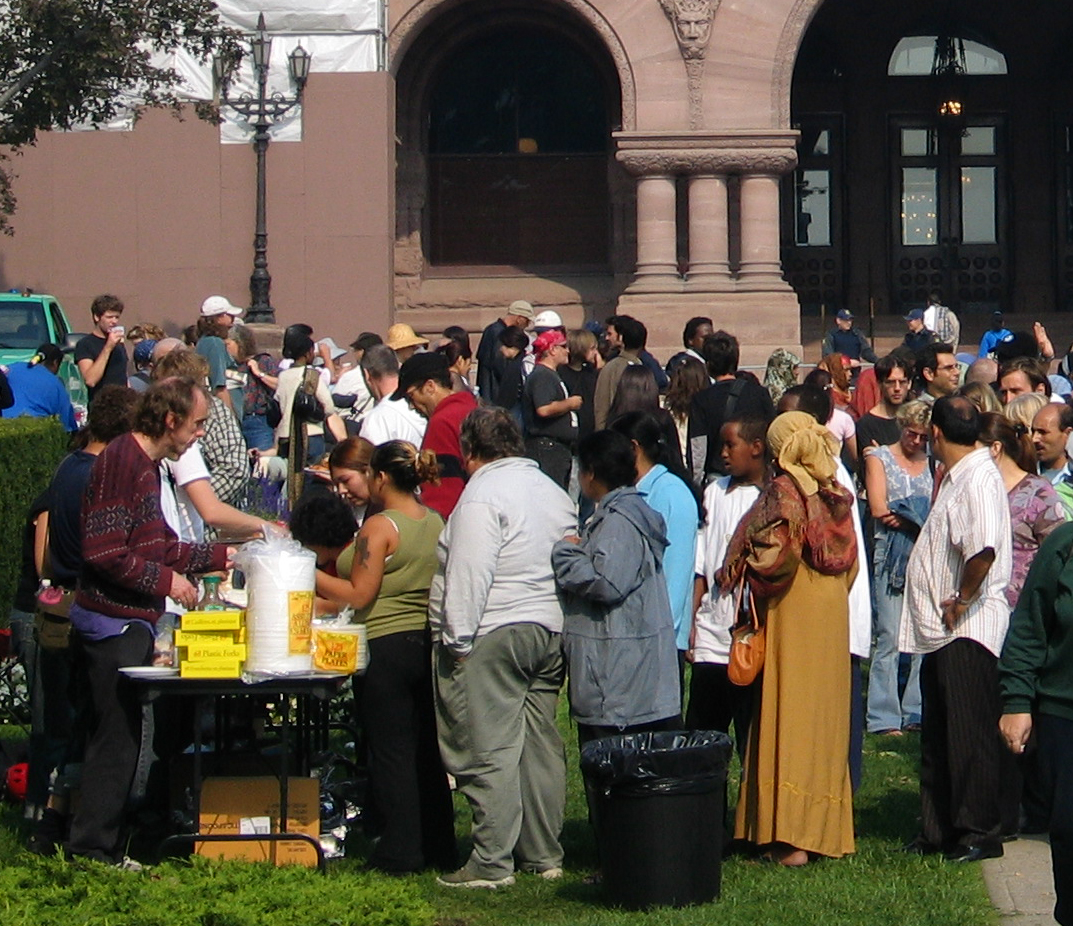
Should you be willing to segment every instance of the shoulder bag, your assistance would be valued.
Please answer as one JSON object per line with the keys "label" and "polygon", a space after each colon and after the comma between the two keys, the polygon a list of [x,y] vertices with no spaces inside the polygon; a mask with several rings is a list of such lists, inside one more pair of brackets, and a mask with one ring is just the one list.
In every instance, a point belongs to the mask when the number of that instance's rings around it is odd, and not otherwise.
{"label": "shoulder bag", "polygon": [[738,589],[736,612],[738,616],[736,625],[733,629],[728,665],[728,678],[734,685],[745,686],[752,684],[763,669],[766,645],[765,627],[760,624],[754,599],[751,589],[747,589],[747,582],[743,573]]}
{"label": "shoulder bag", "polygon": [[318,423],[325,420],[325,411],[316,395],[318,372],[312,368],[307,368],[294,398],[294,412],[299,421],[307,423]]}

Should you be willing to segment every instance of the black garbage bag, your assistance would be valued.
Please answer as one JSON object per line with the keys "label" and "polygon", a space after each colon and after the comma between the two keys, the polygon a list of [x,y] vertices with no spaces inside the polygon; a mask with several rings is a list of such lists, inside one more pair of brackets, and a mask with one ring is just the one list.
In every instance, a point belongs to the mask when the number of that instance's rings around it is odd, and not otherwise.
{"label": "black garbage bag", "polygon": [[618,796],[642,796],[656,794],[703,794],[719,788],[725,781],[733,744],[727,735],[714,731],[665,731],[628,734],[590,741],[581,749],[581,769],[586,779],[600,791]]}
{"label": "black garbage bag", "polygon": [[709,902],[719,896],[726,801],[725,782],[732,749],[730,738],[715,731],[631,733],[588,742],[581,749],[581,765],[600,855],[605,898],[613,905],[637,910],[662,905],[679,906]]}

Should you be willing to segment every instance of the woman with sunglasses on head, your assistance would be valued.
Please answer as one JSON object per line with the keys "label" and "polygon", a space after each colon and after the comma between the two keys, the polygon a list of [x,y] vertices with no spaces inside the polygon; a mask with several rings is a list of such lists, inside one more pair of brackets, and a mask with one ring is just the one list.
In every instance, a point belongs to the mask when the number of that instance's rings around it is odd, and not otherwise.
{"label": "woman with sunglasses on head", "polygon": [[929,510],[934,482],[927,453],[931,408],[923,402],[915,401],[900,405],[895,417],[902,431],[896,443],[878,447],[865,457],[865,483],[868,502],[875,526],[873,549],[873,587],[875,602],[874,633],[875,643],[869,675],[867,706],[867,728],[869,732],[900,736],[904,728],[918,728],[921,720],[921,698],[919,680],[920,656],[911,657],[909,677],[901,698],[898,692],[900,654],[897,643],[905,584],[905,570],[912,547]]}

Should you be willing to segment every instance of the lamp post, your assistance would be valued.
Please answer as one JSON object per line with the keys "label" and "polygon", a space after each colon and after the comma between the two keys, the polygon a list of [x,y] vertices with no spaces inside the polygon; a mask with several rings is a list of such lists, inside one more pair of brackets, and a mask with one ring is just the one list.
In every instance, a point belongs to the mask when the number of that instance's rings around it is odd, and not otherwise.
{"label": "lamp post", "polygon": [[229,96],[228,68],[221,58],[214,59],[213,70],[222,102],[244,117],[254,128],[253,142],[257,167],[256,210],[253,269],[250,279],[251,302],[247,315],[248,321],[258,323],[274,323],[274,311],[270,303],[271,276],[268,271],[266,205],[266,155],[270,139],[269,129],[301,101],[309,73],[312,56],[300,44],[288,56],[290,76],[296,88],[294,96],[287,96],[279,92],[268,93],[267,87],[272,39],[267,32],[263,12],[258,19],[256,33],[249,38],[254,74],[257,84],[257,94],[243,93],[236,97]]}

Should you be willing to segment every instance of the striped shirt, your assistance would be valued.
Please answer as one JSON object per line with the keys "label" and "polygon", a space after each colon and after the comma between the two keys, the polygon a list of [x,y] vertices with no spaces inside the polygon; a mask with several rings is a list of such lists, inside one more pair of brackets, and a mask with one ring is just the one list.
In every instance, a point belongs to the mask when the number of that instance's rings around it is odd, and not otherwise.
{"label": "striped shirt", "polygon": [[[946,473],[928,518],[909,557],[899,639],[899,650],[910,653],[931,653],[960,637],[974,640],[999,657],[1009,623],[1009,610],[1004,591],[1009,582],[1012,564],[1010,515],[1003,482],[987,448],[980,448],[965,456]],[[980,588],[952,633],[943,625],[941,603],[958,593],[965,562],[989,547],[995,551],[995,558]]]}

